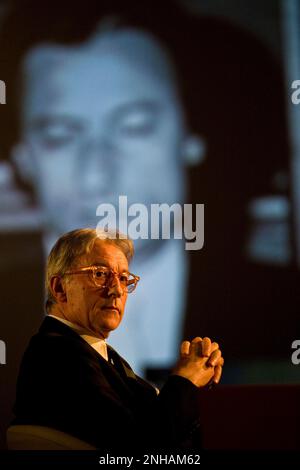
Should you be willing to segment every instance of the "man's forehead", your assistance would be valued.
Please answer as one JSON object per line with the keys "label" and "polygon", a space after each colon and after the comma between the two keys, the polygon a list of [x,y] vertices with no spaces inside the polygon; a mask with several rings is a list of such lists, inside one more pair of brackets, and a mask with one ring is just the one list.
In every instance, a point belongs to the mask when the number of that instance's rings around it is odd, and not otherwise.
{"label": "man's forehead", "polygon": [[122,29],[103,32],[99,31],[93,34],[89,40],[79,45],[78,44],[69,46],[47,43],[43,43],[35,47],[28,52],[24,61],[24,69],[26,77],[31,78],[44,75],[55,68],[81,62],[92,58],[96,59],[104,55],[109,55],[119,60],[124,59],[131,67],[136,67],[143,68],[147,73],[158,74],[160,80],[164,79],[172,82],[174,79],[174,73],[173,66],[167,52],[163,48],[154,37],[147,33],[132,29]]}
{"label": "man's forehead", "polygon": [[128,262],[126,257],[121,248],[110,242],[105,241],[101,240],[96,240],[91,251],[86,257],[89,264],[96,265],[104,265],[115,269],[122,270],[128,270]]}
{"label": "man's forehead", "polygon": [[166,101],[173,104],[177,103],[177,94],[176,80],[171,63],[162,47],[149,35],[132,30],[120,30],[112,32],[97,33],[90,40],[79,46],[65,46],[46,44],[38,46],[29,52],[26,58],[24,68],[25,85],[24,89],[23,118],[30,118],[49,113],[54,115],[61,113],[71,114],[75,116],[98,117],[104,116],[123,105],[142,100]]}

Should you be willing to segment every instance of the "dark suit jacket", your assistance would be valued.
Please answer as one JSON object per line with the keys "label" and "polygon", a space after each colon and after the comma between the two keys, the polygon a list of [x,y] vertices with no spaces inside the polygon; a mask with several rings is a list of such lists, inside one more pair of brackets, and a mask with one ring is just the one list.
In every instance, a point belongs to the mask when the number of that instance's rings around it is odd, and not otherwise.
{"label": "dark suit jacket", "polygon": [[152,447],[174,447],[185,448],[199,446],[199,420],[198,401],[200,390],[188,380],[178,376],[170,376],[158,397],[154,387],[135,375],[128,363],[109,347],[109,358],[113,360],[114,364],[105,360],[86,342],[70,328],[57,320],[47,316],[41,326],[39,331],[31,340],[23,358],[18,379],[16,399],[14,424],[35,424],[49,426],[71,434],[93,444],[98,448],[121,448],[148,449]]}

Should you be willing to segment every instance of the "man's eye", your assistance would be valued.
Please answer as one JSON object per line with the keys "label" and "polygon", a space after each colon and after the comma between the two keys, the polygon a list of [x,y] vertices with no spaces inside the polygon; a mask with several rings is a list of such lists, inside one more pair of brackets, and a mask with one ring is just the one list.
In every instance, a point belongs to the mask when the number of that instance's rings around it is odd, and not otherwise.
{"label": "man's eye", "polygon": [[130,115],[122,119],[119,129],[121,134],[125,136],[131,137],[138,136],[146,136],[154,131],[155,125],[155,121],[153,116],[148,115],[148,113],[141,113],[137,112]]}
{"label": "man's eye", "polygon": [[102,270],[98,270],[95,272],[95,276],[98,278],[102,278],[103,279],[107,277],[107,272]]}
{"label": "man's eye", "polygon": [[62,138],[49,138],[43,139],[43,145],[49,149],[57,149],[70,144],[72,141],[72,139],[68,137],[69,138],[66,137]]}
{"label": "man's eye", "polygon": [[125,285],[128,281],[128,275],[126,274],[124,274],[120,276],[120,282],[125,283]]}
{"label": "man's eye", "polygon": [[61,148],[70,144],[74,141],[73,137],[69,135],[66,135],[62,136],[44,136],[41,141],[42,141],[43,146],[46,147],[51,150]]}
{"label": "man's eye", "polygon": [[43,146],[49,148],[47,149],[54,150],[63,147],[70,144],[74,142],[76,134],[67,128],[59,126],[49,126],[51,127],[44,128],[40,134],[39,139]]}

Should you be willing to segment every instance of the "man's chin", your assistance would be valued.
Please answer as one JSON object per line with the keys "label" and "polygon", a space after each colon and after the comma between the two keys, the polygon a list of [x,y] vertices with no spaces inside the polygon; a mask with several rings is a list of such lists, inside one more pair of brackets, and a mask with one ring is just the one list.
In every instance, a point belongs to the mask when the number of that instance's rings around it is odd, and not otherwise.
{"label": "man's chin", "polygon": [[110,321],[102,322],[99,326],[97,330],[97,331],[101,332],[101,336],[102,334],[104,338],[107,338],[111,332],[117,329],[120,324],[120,320],[118,319],[111,319]]}

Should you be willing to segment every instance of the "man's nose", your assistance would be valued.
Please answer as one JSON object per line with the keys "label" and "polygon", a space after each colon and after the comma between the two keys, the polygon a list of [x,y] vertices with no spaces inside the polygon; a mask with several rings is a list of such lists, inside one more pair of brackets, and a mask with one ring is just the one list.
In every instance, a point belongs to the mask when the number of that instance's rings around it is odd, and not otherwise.
{"label": "man's nose", "polygon": [[115,173],[115,160],[113,157],[113,146],[107,138],[101,138],[91,136],[83,145],[79,157],[80,164],[79,165],[80,170],[79,175],[83,191],[88,194],[93,194],[94,190],[100,191],[99,189],[104,192],[110,188],[112,177]]}
{"label": "man's nose", "polygon": [[112,275],[112,278],[109,284],[108,293],[109,296],[112,295],[116,297],[120,297],[122,296],[124,292],[120,281],[118,276],[116,275]]}

